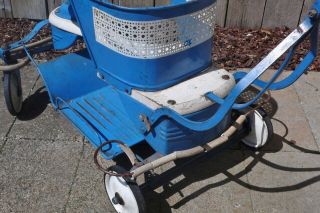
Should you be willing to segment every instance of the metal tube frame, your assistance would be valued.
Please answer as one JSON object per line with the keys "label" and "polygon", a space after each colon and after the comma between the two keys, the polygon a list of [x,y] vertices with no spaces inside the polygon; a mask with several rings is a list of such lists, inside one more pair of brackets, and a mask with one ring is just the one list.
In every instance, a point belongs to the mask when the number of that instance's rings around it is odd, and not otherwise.
{"label": "metal tube frame", "polygon": [[[192,121],[188,119],[168,108],[162,108],[155,110],[149,119],[153,128],[163,117],[172,119],[181,125],[194,131],[206,131],[214,127],[219,124],[228,112],[232,109],[243,109],[249,106],[255,102],[268,90],[284,89],[292,84],[301,76],[314,60],[316,58],[318,51],[318,41],[320,14],[320,0],[317,0],[314,4],[309,16],[286,38],[255,67],[248,73],[235,75],[238,80],[237,84],[226,98],[222,99],[216,96],[212,93],[205,94],[206,97],[220,105],[220,106],[214,115],[206,121],[198,122]],[[285,66],[282,66],[268,82],[263,82],[258,79],[267,69],[285,53],[290,49],[299,45],[309,34],[311,38],[311,47],[308,53],[303,60],[297,67],[289,77],[279,82],[274,83],[274,82],[283,70]],[[256,85],[261,86],[262,89],[258,96],[251,101],[244,104],[237,104],[235,103],[238,97],[251,85]],[[285,65],[290,58],[293,52],[292,50],[284,64]]]}
{"label": "metal tube frame", "polygon": [[[229,95],[224,99],[219,98],[212,93],[205,94],[206,97],[220,105],[216,113],[209,120],[202,122],[197,122],[189,120],[172,110],[167,108],[162,108],[154,111],[154,114],[150,117],[151,127],[157,123],[163,117],[167,117],[172,119],[183,126],[195,131],[205,131],[210,129],[217,125],[225,116],[230,110],[235,109],[240,110],[246,108],[255,102],[268,90],[277,90],[286,88],[296,81],[300,77],[313,61],[317,55],[318,51],[319,22],[320,20],[320,0],[316,0],[307,18],[262,61],[248,73],[239,72],[234,75],[238,82]],[[202,146],[198,146],[187,150],[179,151],[170,154],[138,167],[134,167],[130,174],[134,178],[150,170],[177,159],[189,157],[205,152],[209,151],[227,142],[231,136],[237,132],[242,126],[246,120],[248,113],[244,115],[240,115],[233,125],[228,129],[218,138]],[[310,34],[311,40],[311,46],[310,50],[301,63],[297,67],[289,77],[279,82],[275,82],[286,66],[291,58],[296,47]],[[26,50],[26,44],[36,36],[42,28],[48,24],[48,20],[44,20],[36,25],[35,29],[23,39],[10,45],[5,49],[0,49],[0,58],[6,62],[6,57],[12,53],[22,50]],[[252,84],[262,88],[261,92],[253,100],[243,104],[236,104],[235,102],[239,95]],[[258,79],[268,68],[284,54],[288,51],[290,50],[284,62],[278,71],[271,77],[269,81],[265,82]],[[128,147],[122,147],[129,153],[131,162],[136,162],[136,158]],[[30,58],[30,54],[26,51],[27,56]]]}
{"label": "metal tube frame", "polygon": [[[6,65],[4,65],[0,66],[0,71],[4,71],[7,72],[15,70],[21,68],[29,63],[30,61],[27,56],[27,53],[23,50],[25,50],[25,48],[31,49],[29,51],[33,54],[44,52],[52,49],[52,38],[50,37],[46,38],[42,40],[31,43],[29,43],[40,31],[42,29],[49,24],[48,20],[44,20],[40,22],[39,22],[29,34],[19,41],[18,41],[6,46],[5,48],[0,48],[0,58],[4,61]],[[14,61],[19,61],[17,60],[22,59],[18,63],[14,64],[10,62]]]}

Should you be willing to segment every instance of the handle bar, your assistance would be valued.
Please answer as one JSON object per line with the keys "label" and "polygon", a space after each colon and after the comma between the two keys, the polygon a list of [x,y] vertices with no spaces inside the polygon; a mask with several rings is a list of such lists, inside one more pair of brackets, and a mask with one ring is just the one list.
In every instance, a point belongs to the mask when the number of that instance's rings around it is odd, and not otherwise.
{"label": "handle bar", "polygon": [[[170,118],[185,127],[195,131],[206,131],[218,125],[232,108],[239,109],[245,108],[255,102],[269,89],[283,89],[290,85],[298,79],[310,65],[314,60],[317,55],[318,47],[319,19],[320,21],[320,0],[317,0],[314,5],[313,9],[317,14],[313,17],[308,17],[286,38],[272,51],[255,67],[247,74],[240,74],[236,75],[239,81],[226,98],[222,99],[211,93],[206,94],[206,97],[220,105],[218,109],[214,115],[206,121],[200,122],[193,121],[186,118],[174,111],[168,108],[162,108],[158,109],[151,115],[150,120],[152,126],[159,122],[161,118],[165,117]],[[296,46],[299,45],[311,33],[311,40],[312,44],[309,52],[292,74],[285,80],[275,83],[274,82],[282,72],[292,55]],[[268,82],[263,82],[257,79],[277,60],[291,48],[292,49],[284,63],[280,68]],[[251,101],[244,104],[235,104],[238,97],[252,84],[260,85],[262,89],[258,96]]]}

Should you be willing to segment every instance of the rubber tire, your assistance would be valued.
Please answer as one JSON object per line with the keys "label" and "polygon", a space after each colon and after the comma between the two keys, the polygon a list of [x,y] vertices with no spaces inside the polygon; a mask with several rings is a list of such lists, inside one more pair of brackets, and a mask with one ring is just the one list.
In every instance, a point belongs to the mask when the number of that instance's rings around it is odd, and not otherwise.
{"label": "rubber tire", "polygon": [[[139,213],[146,213],[146,204],[142,193],[139,187],[136,182],[127,177],[122,178],[125,180],[134,195],[138,205],[139,211]],[[109,171],[113,171],[119,174],[124,173],[125,173],[129,172],[122,167],[117,165],[115,165],[108,168]],[[105,189],[106,189],[105,180],[107,175],[105,173],[103,181]],[[112,202],[109,197],[107,190],[106,190],[107,196],[112,206],[114,206]],[[114,207],[115,211],[117,210]]]}
{"label": "rubber tire", "polygon": [[253,149],[257,149],[261,148],[270,142],[274,134],[273,124],[272,123],[270,118],[267,114],[263,109],[256,109],[258,110],[254,110],[259,113],[263,119],[266,125],[268,133],[268,136],[266,142],[263,146],[259,147],[254,147],[249,145],[242,140],[242,142],[244,145],[249,147]]}
{"label": "rubber tire", "polygon": [[6,105],[8,110],[11,115],[16,116],[21,112],[22,108],[23,100],[22,92],[21,79],[20,72],[21,71],[18,70],[11,72],[5,72],[4,75],[3,80],[4,94]]}

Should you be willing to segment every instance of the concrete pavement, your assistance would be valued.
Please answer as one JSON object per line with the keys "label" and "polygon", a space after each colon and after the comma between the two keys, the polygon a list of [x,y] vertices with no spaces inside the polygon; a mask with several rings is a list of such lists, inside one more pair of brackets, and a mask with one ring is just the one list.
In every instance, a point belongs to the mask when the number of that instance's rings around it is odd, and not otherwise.
{"label": "concrete pavement", "polygon": [[[144,193],[149,206],[149,212],[247,212],[319,212],[320,206],[320,119],[319,115],[320,103],[320,73],[310,73],[301,78],[299,82],[285,91],[273,92],[273,96],[276,101],[273,122],[275,133],[272,141],[265,147],[258,151],[251,150],[243,145],[236,145],[216,155],[210,154],[172,173],[162,176],[149,184],[144,189]],[[12,117],[6,112],[2,88],[0,93],[0,212],[115,212],[107,199],[103,188],[102,175],[96,168],[93,162],[93,149],[65,118],[53,110],[49,103],[46,92],[40,79],[30,68],[26,68],[26,76],[23,80],[25,100],[24,113],[17,118]],[[170,164],[155,170],[159,173],[167,171],[175,165]],[[163,181],[163,186],[158,187],[159,181]]]}

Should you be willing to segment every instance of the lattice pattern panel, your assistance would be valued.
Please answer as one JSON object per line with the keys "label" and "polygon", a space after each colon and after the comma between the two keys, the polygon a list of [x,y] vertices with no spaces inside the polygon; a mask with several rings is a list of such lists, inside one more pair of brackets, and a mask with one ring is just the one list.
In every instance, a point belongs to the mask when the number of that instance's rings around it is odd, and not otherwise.
{"label": "lattice pattern panel", "polygon": [[130,57],[141,58],[157,58],[166,56],[180,52],[200,44],[209,39],[213,36],[216,5],[214,4],[200,11],[187,15],[174,18],[155,21],[130,21],[114,17],[96,8],[93,8],[94,29],[95,31],[96,41],[109,48],[117,52]]}

